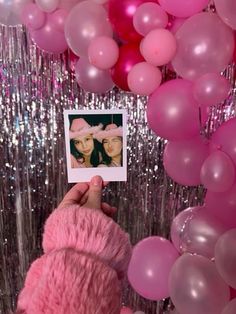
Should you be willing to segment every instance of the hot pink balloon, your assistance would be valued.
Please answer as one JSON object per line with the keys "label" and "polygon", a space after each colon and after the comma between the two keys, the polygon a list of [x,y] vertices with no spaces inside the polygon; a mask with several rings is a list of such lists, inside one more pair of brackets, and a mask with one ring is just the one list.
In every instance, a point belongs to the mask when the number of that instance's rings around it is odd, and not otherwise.
{"label": "hot pink balloon", "polygon": [[207,106],[220,103],[226,99],[229,93],[231,88],[230,83],[226,78],[220,75],[220,73],[208,73],[198,78],[194,83],[193,87],[193,91],[194,97],[199,104],[203,105],[207,105]]}
{"label": "hot pink balloon", "polygon": [[221,151],[215,151],[209,155],[209,156],[205,161],[201,169],[201,181],[204,186],[211,191],[216,192],[224,192],[231,188],[234,182],[235,178],[235,168],[232,161],[228,155]]}
{"label": "hot pink balloon", "polygon": [[218,219],[206,211],[204,207],[195,207],[191,208],[188,208],[177,215],[174,219],[171,226],[171,239],[175,246],[178,251],[182,253],[186,252],[198,254],[206,257],[210,259],[214,257],[214,251],[215,245],[220,236],[224,233],[227,229]]}
{"label": "hot pink balloon", "polygon": [[46,14],[42,11],[40,10],[36,4],[32,3],[29,3],[23,7],[21,18],[23,23],[28,27],[34,30],[42,28],[45,24],[46,20]]}
{"label": "hot pink balloon", "polygon": [[89,63],[89,60],[85,57],[81,57],[78,61],[75,66],[75,72],[77,81],[80,86],[81,87],[86,91],[96,93],[104,93],[108,91],[113,88],[114,84],[111,78],[109,71],[100,70],[95,67]]}
{"label": "hot pink balloon", "polygon": [[51,14],[51,18],[52,22],[55,26],[55,28],[59,31],[64,32],[65,22],[68,15],[68,13],[67,11],[62,9],[58,9]]}
{"label": "hot pink balloon", "polygon": [[213,262],[202,256],[196,255],[184,254],[176,261],[170,273],[169,281],[170,297],[178,312],[182,314],[221,314],[230,297],[230,293],[229,288],[218,273]]}
{"label": "hot pink balloon", "polygon": [[178,183],[183,185],[194,186],[201,184],[200,175],[201,168],[205,160],[209,154],[209,147],[207,141],[206,141],[198,136],[184,141],[172,141],[168,142],[165,148],[164,153],[164,167],[166,171],[171,178]]}
{"label": "hot pink balloon", "polygon": [[134,247],[133,252],[129,266],[128,271],[128,278],[131,285],[137,293],[146,298],[152,300],[160,300],[169,296],[168,281],[169,274],[172,267],[174,263],[178,257],[178,252],[171,243],[167,240],[160,237],[154,236],[142,240]]}
{"label": "hot pink balloon", "polygon": [[209,0],[187,0],[189,1],[183,0],[177,0],[179,1],[171,0],[159,0],[160,5],[162,6],[164,10],[168,12],[170,14],[177,17],[188,17],[193,15],[201,11],[206,7],[209,2]]}
{"label": "hot pink balloon", "polygon": [[[177,45],[177,52],[172,62],[172,64],[177,74],[184,78],[193,80],[207,73],[219,72],[223,71],[232,59],[234,48],[234,38],[233,31],[226,25],[220,19],[215,13],[204,12],[195,15],[186,20],[186,21],[179,29],[176,33]],[[199,2],[194,0],[195,3]]]}
{"label": "hot pink balloon", "polygon": [[56,10],[59,5],[60,0],[35,0],[36,3],[41,10],[45,12],[50,13]]}
{"label": "hot pink balloon", "polygon": [[224,22],[225,23],[229,26],[235,30],[236,28],[236,22],[235,18],[236,12],[236,2],[233,0],[214,0],[215,7],[218,14]]}
{"label": "hot pink balloon", "polygon": [[101,36],[105,36],[112,37],[112,29],[107,17],[107,12],[102,6],[91,1],[83,1],[75,6],[70,12],[67,18],[65,26],[65,35],[69,46],[74,53],[80,56],[87,56],[88,47],[92,39]]}
{"label": "hot pink balloon", "polygon": [[168,22],[168,16],[166,12],[156,3],[151,2],[147,2],[140,5],[137,9],[134,15],[133,19],[133,23],[134,27],[138,33],[144,36],[148,34],[151,30],[158,28],[164,28],[167,26]]}
{"label": "hot pink balloon", "polygon": [[89,45],[88,50],[88,56],[90,63],[100,69],[104,70],[109,69],[114,66],[118,59],[119,55],[119,49],[118,45],[115,40],[109,37],[103,36],[99,37],[97,37],[92,40]]}
{"label": "hot pink balloon", "polygon": [[[192,83],[186,80],[178,79],[171,80],[163,84],[158,88],[154,92],[149,98],[147,106],[147,117],[150,128],[159,136],[171,140],[182,140],[191,138],[198,135],[200,132],[200,126],[199,111],[196,102],[193,97],[192,90]],[[201,113],[202,122],[204,125],[207,120],[207,112],[206,108],[202,108]]]}
{"label": "hot pink balloon", "polygon": [[210,147],[211,151],[216,151],[214,150],[220,149],[224,152],[231,158],[234,163],[235,166],[236,164],[236,137],[234,136],[236,132],[236,118],[231,118],[231,119],[226,122],[225,122],[216,130],[212,136],[210,143]]}
{"label": "hot pink balloon", "polygon": [[150,31],[142,41],[140,45],[140,49],[141,53],[146,61],[151,64],[158,66],[164,65],[171,61],[175,55],[176,51],[176,40],[173,34],[169,31],[165,29],[156,29],[151,31]]}
{"label": "hot pink balloon", "polygon": [[162,79],[162,75],[160,70],[156,67],[146,62],[142,62],[135,65],[134,65],[128,74],[128,85],[131,91],[136,94],[141,95],[148,95],[152,93],[160,84]]}

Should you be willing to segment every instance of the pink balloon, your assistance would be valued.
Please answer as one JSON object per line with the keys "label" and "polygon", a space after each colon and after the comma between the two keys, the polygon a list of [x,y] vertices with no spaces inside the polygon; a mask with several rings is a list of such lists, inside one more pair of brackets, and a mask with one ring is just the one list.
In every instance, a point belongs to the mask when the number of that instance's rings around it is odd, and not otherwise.
{"label": "pink balloon", "polygon": [[146,61],[156,66],[159,66],[164,65],[171,61],[175,55],[176,51],[176,40],[173,34],[169,31],[165,29],[156,29],[151,31],[150,31],[142,41],[141,40],[140,49],[141,53]]}
{"label": "pink balloon", "polygon": [[167,26],[168,22],[168,16],[166,12],[157,4],[152,2],[148,2],[140,5],[137,9],[133,17],[133,23],[134,27],[138,33],[144,36],[148,34],[151,30],[158,28],[164,28]]}
{"label": "pink balloon", "polygon": [[168,142],[165,148],[164,153],[164,167],[166,171],[171,178],[178,183],[183,185],[194,186],[201,184],[200,175],[201,168],[205,160],[209,154],[208,142],[198,136],[184,141],[172,141]]}
{"label": "pink balloon", "polygon": [[189,1],[183,0],[177,0],[179,1],[171,0],[159,0],[160,5],[162,6],[165,11],[174,16],[181,17],[188,17],[193,15],[201,11],[206,7],[209,2],[209,0],[187,0]]}
{"label": "pink balloon", "polygon": [[45,24],[46,20],[46,14],[42,11],[40,10],[36,4],[32,3],[29,3],[23,7],[21,18],[23,23],[28,27],[34,30],[42,28]]}
{"label": "pink balloon", "polygon": [[[169,140],[182,140],[191,138],[198,135],[200,131],[199,111],[196,103],[193,97],[192,90],[192,83],[186,80],[178,79],[177,79],[166,82],[156,89],[149,99],[147,106],[147,117],[150,128],[158,135]],[[207,120],[207,112],[206,108],[201,108],[201,117],[203,125]]]}
{"label": "pink balloon", "polygon": [[91,40],[99,36],[105,36],[112,37],[112,29],[107,17],[107,12],[102,6],[91,1],[83,1],[74,7],[70,12],[67,18],[65,26],[65,35],[69,46],[74,53],[80,56],[87,56],[88,48]]}
{"label": "pink balloon", "polygon": [[225,306],[229,302],[230,294],[229,288],[218,273],[213,262],[202,256],[196,255],[184,254],[176,261],[170,273],[169,281],[170,297],[178,312],[182,314],[220,314]]}
{"label": "pink balloon", "polygon": [[225,23],[229,26],[234,29],[236,29],[236,22],[235,18],[236,12],[236,2],[233,0],[214,0],[215,7],[218,14],[224,22]]}
{"label": "pink balloon", "polygon": [[215,247],[215,263],[218,271],[227,284],[234,288],[235,290],[236,286],[236,270],[235,272],[236,264],[236,229],[231,229],[222,235],[218,240]]}
{"label": "pink balloon", "polygon": [[1,0],[0,3],[0,24],[8,26],[14,26],[22,24],[21,20],[21,16],[25,5],[32,2],[32,0]]}
{"label": "pink balloon", "polygon": [[172,244],[167,240],[161,237],[153,236],[142,240],[134,247],[133,252],[129,266],[128,271],[128,279],[131,285],[137,293],[146,298],[152,300],[160,300],[165,298],[169,296],[168,281],[169,274],[172,267],[174,263],[178,257],[178,253]]}
{"label": "pink balloon", "polygon": [[224,192],[231,188],[234,182],[235,178],[235,168],[230,158],[223,151],[217,151],[210,154],[203,164],[201,171],[201,181],[204,186],[211,191],[216,192]]}
{"label": "pink balloon", "polygon": [[118,59],[119,55],[119,49],[118,45],[115,40],[109,37],[103,36],[99,37],[97,37],[92,40],[89,45],[88,50],[88,56],[90,63],[100,69],[104,70],[109,69],[114,66]]}
{"label": "pink balloon", "polygon": [[236,312],[236,299],[234,299],[230,301],[226,306],[221,314],[235,314]]}
{"label": "pink balloon", "polygon": [[173,34],[177,34],[176,33],[181,26],[185,23],[186,19],[187,18],[174,18],[169,24],[168,30],[169,29]]}
{"label": "pink balloon", "polygon": [[70,11],[74,6],[83,1],[85,0],[60,0],[59,6],[58,8],[64,9],[68,12],[70,12]]}
{"label": "pink balloon", "polygon": [[141,95],[148,95],[152,93],[160,84],[162,79],[162,75],[160,70],[156,67],[146,62],[142,62],[135,65],[134,65],[128,74],[128,85],[131,91],[136,94]]}
{"label": "pink balloon", "polygon": [[41,10],[45,12],[50,13],[56,10],[59,5],[59,0],[35,0],[36,3]]}
{"label": "pink balloon", "polygon": [[75,66],[75,72],[77,81],[81,88],[88,92],[99,93],[104,93],[108,91],[113,88],[114,84],[111,78],[109,71],[105,71],[97,69],[97,68],[90,64],[87,58],[85,57],[81,57],[78,61]]}
{"label": "pink balloon", "polygon": [[230,83],[226,78],[222,76],[218,73],[208,73],[198,78],[194,83],[193,87],[193,91],[194,97],[199,104],[204,105],[211,105],[219,103],[225,100],[227,97],[229,93],[231,88]]}
{"label": "pink balloon", "polygon": [[49,16],[48,14],[46,23],[43,28],[37,30],[33,30],[30,32],[32,40],[34,41],[39,48],[46,51],[50,53],[61,53],[65,51],[68,47],[67,42],[66,42],[64,33],[60,31],[58,31],[51,19],[51,18],[50,14]]}
{"label": "pink balloon", "polygon": [[234,184],[230,189],[225,192],[218,193],[216,192],[212,192],[208,190],[207,191],[205,199],[205,206],[207,211],[218,218],[222,223],[226,225],[228,229],[232,228],[236,228],[236,185],[234,182]]}
{"label": "pink balloon", "polygon": [[177,250],[181,253],[185,252],[198,254],[204,256],[208,258],[213,258],[215,245],[220,236],[227,230],[227,227],[222,224],[221,222],[202,207],[195,207],[191,208],[188,208],[177,215],[174,219],[171,226],[171,239]]}
{"label": "pink balloon", "polygon": [[126,307],[122,307],[120,313],[121,314],[133,314],[133,312],[130,308]]}
{"label": "pink balloon", "polygon": [[60,9],[55,11],[51,14],[51,18],[52,22],[57,30],[63,32],[64,32],[65,22],[68,15],[68,13],[67,11],[63,9]]}
{"label": "pink balloon", "polygon": [[[204,12],[195,15],[186,20],[186,21],[179,29],[176,34],[177,44],[178,47],[177,52],[172,62],[174,68],[178,75],[187,79],[193,80],[207,73],[220,72],[226,68],[232,58],[234,49],[234,38],[233,31],[221,21],[217,14]],[[198,1],[193,0],[197,3]]]}
{"label": "pink balloon", "polygon": [[220,149],[224,152],[231,158],[235,165],[236,165],[236,138],[234,135],[236,131],[236,118],[232,118],[226,122],[223,123],[215,132],[212,136],[210,143],[210,148],[212,152],[216,150]]}

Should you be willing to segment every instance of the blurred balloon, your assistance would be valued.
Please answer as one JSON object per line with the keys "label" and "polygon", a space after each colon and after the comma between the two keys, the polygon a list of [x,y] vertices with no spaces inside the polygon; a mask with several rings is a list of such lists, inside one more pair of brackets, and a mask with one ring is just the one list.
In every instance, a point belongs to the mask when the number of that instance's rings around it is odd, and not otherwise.
{"label": "blurred balloon", "polygon": [[220,75],[220,73],[209,73],[200,77],[194,82],[193,89],[193,93],[194,97],[199,104],[203,105],[207,105],[207,106],[220,103],[226,99],[229,93],[231,88],[230,83],[226,78]]}
{"label": "blurred balloon", "polygon": [[41,10],[45,12],[50,13],[56,10],[59,5],[60,0],[35,0],[36,3]]}
{"label": "blurred balloon", "polygon": [[225,192],[218,193],[216,192],[212,192],[208,190],[207,191],[205,199],[205,206],[207,211],[219,219],[223,224],[227,226],[228,229],[232,228],[236,228],[236,185],[234,182],[234,185],[229,189]]}
{"label": "blurred balloon", "polygon": [[22,23],[21,19],[22,13],[24,6],[28,4],[34,2],[31,0],[1,0],[0,3],[0,24],[8,26],[14,26],[19,25]]}
{"label": "blurred balloon", "polygon": [[148,95],[152,93],[160,84],[162,79],[162,75],[160,70],[156,67],[146,62],[142,62],[135,65],[134,65],[128,74],[128,85],[131,91],[136,94],[141,95]]}
{"label": "blurred balloon", "polygon": [[160,66],[166,64],[172,60],[176,52],[176,41],[174,35],[169,31],[165,29],[157,29],[150,31],[142,41],[141,40],[140,49],[141,53],[146,61],[156,66]]}
{"label": "blurred balloon", "polygon": [[126,307],[122,307],[120,313],[121,314],[133,314],[133,312],[130,308]]}
{"label": "blurred balloon", "polygon": [[212,152],[218,149],[220,149],[224,152],[231,158],[235,165],[236,165],[236,138],[234,135],[236,132],[236,118],[232,118],[226,122],[223,123],[213,134],[211,138],[210,144],[210,148]]}
{"label": "blurred balloon", "polygon": [[87,56],[88,48],[91,40],[99,36],[105,36],[112,37],[112,31],[111,26],[108,20],[106,10],[102,6],[91,1],[83,1],[75,6],[70,12],[66,20],[65,27],[65,35],[69,46],[74,53],[80,56]]}
{"label": "blurred balloon", "polygon": [[229,303],[228,303],[224,309],[221,314],[235,314],[236,312],[236,299],[231,300]]}
{"label": "blurred balloon", "polygon": [[59,32],[57,28],[54,24],[51,15],[48,15],[47,18],[46,23],[43,28],[38,29],[36,30],[32,30],[30,31],[31,37],[32,39],[39,48],[47,52],[52,53],[61,53],[65,51],[68,47],[67,42],[66,42],[64,33],[60,31]]}
{"label": "blurred balloon", "polygon": [[88,50],[88,56],[90,63],[100,69],[108,69],[114,66],[118,59],[119,55],[119,49],[118,45],[115,40],[109,37],[103,36],[99,37],[97,37],[92,40],[89,45]]}
{"label": "blurred balloon", "polygon": [[28,27],[35,30],[36,29],[42,28],[45,24],[46,20],[46,15],[43,11],[39,9],[37,5],[33,3],[27,3],[23,8],[21,16],[22,22]]}
{"label": "blurred balloon", "polygon": [[193,15],[201,11],[206,7],[209,2],[209,0],[187,0],[189,1],[183,0],[174,1],[172,0],[159,0],[160,5],[162,6],[165,11],[174,16],[181,17],[188,17]]}
{"label": "blurred balloon", "polygon": [[178,252],[171,243],[167,240],[160,237],[154,236],[146,238],[141,241],[134,247],[133,252],[130,263],[128,269],[128,279],[131,285],[137,293],[146,298],[152,300],[160,300],[165,298],[169,296],[168,281],[169,274],[172,267],[174,263],[178,257]]}
{"label": "blurred balloon", "polygon": [[184,254],[175,262],[170,273],[169,281],[170,297],[178,312],[182,314],[220,314],[229,300],[230,296],[229,288],[218,273],[213,262],[202,256],[196,255]]}
{"label": "blurred balloon", "polygon": [[215,7],[218,14],[224,22],[225,23],[229,26],[234,29],[236,29],[236,22],[235,18],[236,14],[236,4],[235,0],[214,0]]}
{"label": "blurred balloon", "polygon": [[[180,79],[175,79],[164,83],[158,88],[154,92],[149,98],[147,106],[147,117],[150,128],[159,136],[169,140],[182,140],[191,138],[198,135],[200,132],[200,127],[199,110],[192,94],[192,83],[186,80]],[[202,107],[201,115],[203,126],[207,120],[207,109]]]}
{"label": "blurred balloon", "polygon": [[139,44],[135,43],[128,43],[130,44],[125,44],[120,47],[119,52],[119,57],[117,62],[113,68],[111,70],[111,75],[114,82],[118,87],[126,91],[129,91],[128,83],[127,80],[128,74],[134,65],[145,60],[143,58],[139,51]]}
{"label": "blurred balloon", "polygon": [[201,169],[201,181],[204,186],[208,189],[213,192],[224,192],[231,188],[234,182],[235,178],[235,168],[232,161],[228,155],[221,151],[216,151],[211,153],[204,163]]}
{"label": "blurred balloon", "polygon": [[113,84],[109,71],[105,71],[97,69],[97,68],[90,64],[88,59],[85,57],[80,57],[79,61],[76,63],[75,68],[75,72],[77,81],[81,88],[88,92],[99,93],[104,93],[108,91],[113,88]]}
{"label": "blurred balloon", "polygon": [[165,170],[172,179],[178,183],[183,185],[194,186],[201,184],[200,175],[201,168],[203,163],[208,156],[209,152],[209,147],[208,142],[198,136],[188,140],[180,141],[172,141],[168,142],[165,148],[164,153],[164,159],[163,161]]}
{"label": "blurred balloon", "polygon": [[105,4],[110,0],[92,0],[95,2],[99,4]]}
{"label": "blurred balloon", "polygon": [[218,271],[222,277],[228,285],[235,289],[236,287],[236,273],[235,269],[236,265],[236,229],[231,229],[222,235],[218,240],[215,247],[215,263]]}
{"label": "blurred balloon", "polygon": [[62,9],[59,9],[55,11],[51,14],[51,20],[57,30],[64,33],[65,22],[68,15],[68,12],[66,10]]}
{"label": "blurred balloon", "polygon": [[148,34],[151,30],[158,28],[164,28],[167,26],[168,22],[168,16],[166,12],[156,3],[151,2],[147,2],[140,5],[137,9],[133,17],[133,24],[136,31],[140,34],[144,36]]}
{"label": "blurred balloon", "polygon": [[183,211],[178,214],[174,219],[171,226],[171,239],[177,250],[181,253],[185,252],[198,254],[204,256],[208,258],[213,258],[215,245],[220,236],[228,229],[220,221],[208,212],[206,211],[204,207],[190,207]]}
{"label": "blurred balloon", "polygon": [[233,31],[221,21],[217,14],[204,12],[195,15],[186,20],[186,21],[179,29],[176,33],[177,45],[177,52],[172,62],[174,68],[178,75],[187,79],[193,80],[207,73],[220,72],[225,69],[229,62],[231,61],[234,49],[234,40]]}

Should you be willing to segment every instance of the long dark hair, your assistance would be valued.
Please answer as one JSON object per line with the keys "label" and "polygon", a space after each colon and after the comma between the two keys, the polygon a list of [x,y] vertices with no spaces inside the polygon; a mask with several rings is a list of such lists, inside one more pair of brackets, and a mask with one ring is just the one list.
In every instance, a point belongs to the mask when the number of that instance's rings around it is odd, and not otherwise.
{"label": "long dark hair", "polygon": [[[103,146],[103,142],[104,140],[102,142],[102,149],[101,151],[103,163],[108,166],[110,165],[112,161],[112,157],[111,157],[107,155]],[[121,166],[123,166],[123,147],[121,150]],[[122,137],[120,137],[122,142],[123,142],[123,141]]]}
{"label": "long dark hair", "polygon": [[[101,147],[102,146],[97,140],[93,138],[94,144],[94,148],[91,155],[90,160],[90,162],[93,167],[97,167],[99,165],[100,161],[100,154],[102,150]],[[83,154],[78,151],[75,146],[74,141],[72,138],[70,141],[70,150],[72,155],[78,160],[84,162],[85,160]]]}

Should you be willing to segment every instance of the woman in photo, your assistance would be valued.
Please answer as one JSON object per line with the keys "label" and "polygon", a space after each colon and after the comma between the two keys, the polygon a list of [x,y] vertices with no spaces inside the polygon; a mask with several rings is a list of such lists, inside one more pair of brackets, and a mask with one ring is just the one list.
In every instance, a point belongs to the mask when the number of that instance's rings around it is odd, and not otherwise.
{"label": "woman in photo", "polygon": [[96,125],[98,126],[93,126],[89,125],[85,119],[81,118],[77,118],[72,121],[69,134],[70,138],[71,160],[71,168],[87,168],[96,167],[100,164],[102,159],[101,155],[100,144],[95,138],[94,140],[94,135],[102,129],[102,124]]}
{"label": "woman in photo", "polygon": [[113,167],[122,167],[123,142],[123,128],[119,127],[115,124],[110,124],[106,126],[105,130],[99,132],[95,134],[95,138],[101,143],[103,147],[102,154],[103,163],[98,166],[100,167],[104,166]]}

